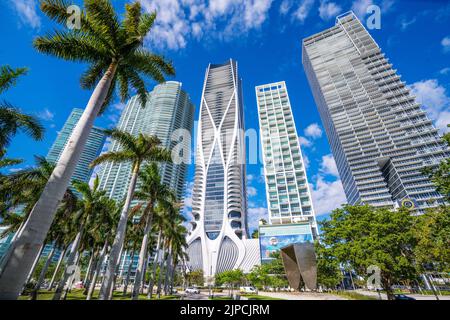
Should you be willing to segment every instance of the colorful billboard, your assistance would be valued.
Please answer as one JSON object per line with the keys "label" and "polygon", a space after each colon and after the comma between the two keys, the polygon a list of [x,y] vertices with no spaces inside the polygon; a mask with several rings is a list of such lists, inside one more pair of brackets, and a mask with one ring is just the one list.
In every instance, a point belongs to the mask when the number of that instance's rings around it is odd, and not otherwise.
{"label": "colorful billboard", "polygon": [[269,262],[274,258],[271,258],[271,254],[278,251],[282,248],[291,244],[297,243],[312,242],[313,240],[311,228],[309,223],[303,223],[301,224],[271,225],[264,225],[259,227],[259,236],[261,255],[261,263]]}

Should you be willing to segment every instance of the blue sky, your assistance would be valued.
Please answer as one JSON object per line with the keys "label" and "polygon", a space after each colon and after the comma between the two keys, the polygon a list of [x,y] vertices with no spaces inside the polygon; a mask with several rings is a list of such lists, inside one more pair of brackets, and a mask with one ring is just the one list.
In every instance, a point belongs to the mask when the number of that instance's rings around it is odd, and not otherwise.
{"label": "blue sky", "polygon": [[[146,11],[157,10],[159,14],[152,34],[146,41],[147,47],[172,59],[178,74],[173,79],[181,82],[196,106],[197,118],[205,69],[209,63],[220,63],[230,58],[237,60],[243,83],[246,127],[258,130],[258,122],[254,86],[284,80],[287,84],[298,132],[307,163],[307,171],[318,219],[323,219],[334,208],[345,202],[345,198],[327,140],[301,64],[301,39],[332,26],[336,15],[351,9],[365,22],[365,10],[370,3],[381,7],[381,29],[370,32],[404,80],[412,89],[438,127],[443,128],[450,120],[450,3],[443,1],[358,0],[354,1],[295,0],[141,0]],[[33,155],[45,155],[73,107],[84,108],[91,93],[79,87],[79,78],[86,66],[60,60],[37,53],[31,46],[32,39],[51,30],[54,26],[39,10],[37,0],[2,0],[0,6],[0,20],[2,43],[0,50],[0,64],[29,67],[29,74],[20,80],[17,86],[1,97],[20,107],[23,111],[40,117],[47,130],[44,141],[35,142],[21,135],[17,136],[8,151],[10,156],[25,159],[24,163],[13,171],[33,164]],[[265,191],[260,165],[248,165],[249,183],[249,217],[252,227],[266,212]],[[105,115],[98,119],[97,125],[105,127],[114,126],[124,105],[116,101]],[[114,4],[121,13],[125,1],[115,0]],[[191,166],[188,181],[192,181],[193,166]],[[151,90],[155,83],[149,81],[147,87]],[[73,2],[82,6],[82,0]],[[188,188],[187,206],[190,201]]]}

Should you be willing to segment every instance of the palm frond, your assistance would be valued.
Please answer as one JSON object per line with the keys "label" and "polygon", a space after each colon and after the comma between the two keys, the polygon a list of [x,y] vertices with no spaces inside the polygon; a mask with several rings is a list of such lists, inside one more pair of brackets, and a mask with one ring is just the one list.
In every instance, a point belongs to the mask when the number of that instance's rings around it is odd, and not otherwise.
{"label": "palm frond", "polygon": [[90,165],[90,167],[94,167],[98,165],[102,164],[106,162],[116,163],[130,161],[131,163],[134,159],[134,155],[132,152],[126,151],[120,151],[118,152],[109,152],[101,155],[93,161]]}
{"label": "palm frond", "polygon": [[135,152],[136,154],[137,150],[137,147],[135,141],[135,137],[129,133],[127,132],[116,129],[111,129],[103,131],[109,136],[118,142],[125,150],[129,150]]}
{"label": "palm frond", "polygon": [[139,26],[139,35],[143,38],[149,33],[154,24],[156,17],[156,12],[154,12],[150,14],[144,14],[140,17]]}
{"label": "palm frond", "polygon": [[32,116],[25,114],[21,113],[18,109],[7,102],[2,102],[4,103],[0,103],[0,149],[1,149],[10,143],[12,137],[19,131],[21,131],[27,135],[31,136],[34,140],[42,140],[44,133],[44,128],[36,118]]}
{"label": "palm frond", "polygon": [[108,0],[85,0],[85,4],[87,16],[88,19],[91,23],[92,28],[99,33],[101,33],[114,47],[118,47],[120,45],[118,37],[119,32],[120,28],[120,23],[117,15],[110,1]]}
{"label": "palm frond", "polygon": [[29,69],[25,68],[18,68],[14,69],[7,65],[5,66],[1,66],[0,69],[0,94],[4,92],[8,89],[16,84],[17,80],[21,75],[25,75]]}
{"label": "palm frond", "polygon": [[107,60],[110,59],[110,53],[103,47],[102,43],[95,38],[78,30],[73,30],[69,32],[55,30],[52,34],[48,34],[45,36],[39,36],[33,41],[33,45],[36,50],[42,53],[55,56],[66,60],[78,62],[87,62],[96,63],[99,59],[103,59]]}
{"label": "palm frond", "polygon": [[125,18],[123,22],[123,27],[128,35],[135,36],[139,35],[139,25],[141,14],[141,6],[140,2],[133,2],[135,3],[125,5],[126,12],[125,14]]}

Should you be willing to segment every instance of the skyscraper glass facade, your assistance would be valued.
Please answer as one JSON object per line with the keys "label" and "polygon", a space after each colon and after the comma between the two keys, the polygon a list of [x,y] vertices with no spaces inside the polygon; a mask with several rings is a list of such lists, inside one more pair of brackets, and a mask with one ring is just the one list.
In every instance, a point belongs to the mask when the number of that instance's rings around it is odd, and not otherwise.
{"label": "skyscraper glass facade", "polygon": [[262,145],[263,151],[264,173],[266,184],[266,192],[270,224],[287,224],[308,221],[314,234],[317,235],[317,226],[302,154],[294,121],[285,81],[258,86],[256,88],[256,94]]}
{"label": "skyscraper glass facade", "polygon": [[[105,135],[102,129],[95,127],[93,127],[89,136],[82,154],[71,179],[85,182],[89,182],[93,170],[89,165],[100,153],[103,147],[105,140]],[[59,133],[46,158],[48,161],[56,163],[59,159],[64,149],[68,142],[72,132],[83,114],[83,109],[73,109],[68,119]]]}
{"label": "skyscraper glass facade", "polygon": [[189,263],[191,270],[202,269],[206,277],[242,266],[245,257],[252,250],[247,250],[243,240],[247,237],[247,222],[246,217],[247,209],[245,150],[242,87],[238,72],[238,66],[236,61],[230,60],[223,64],[210,64],[206,72],[200,111],[199,129],[197,143],[196,163],[192,205],[192,213],[194,218],[192,222],[193,228],[188,240],[189,247],[188,252],[190,258]]}
{"label": "skyscraper glass facade", "polygon": [[443,159],[450,156],[449,149],[441,139],[436,129],[406,85],[369,33],[354,14],[350,12],[337,17],[335,26],[303,40],[303,63],[337,166],[349,204],[365,203],[375,206],[397,206],[407,202],[421,213],[425,208],[435,206],[443,202],[442,196],[437,192],[428,178],[420,172],[425,166],[435,166]]}
{"label": "skyscraper glass facade", "polygon": [[[182,84],[174,81],[168,81],[155,87],[152,92],[148,93],[148,99],[144,109],[137,95],[132,97],[123,111],[117,128],[136,136],[140,133],[157,136],[161,141],[161,146],[170,149],[179,144],[186,144],[185,149],[189,150],[190,146],[189,139],[178,140],[177,130],[184,129],[189,136],[193,127],[194,106],[186,92],[182,88]],[[100,188],[106,191],[107,196],[118,201],[122,200],[126,195],[131,177],[131,163],[107,163],[102,168],[99,175],[100,179]],[[163,182],[176,192],[179,199],[183,196],[187,171],[187,164],[183,162],[179,164],[171,163],[160,163],[160,172]],[[113,140],[107,151],[120,151],[120,145]]]}

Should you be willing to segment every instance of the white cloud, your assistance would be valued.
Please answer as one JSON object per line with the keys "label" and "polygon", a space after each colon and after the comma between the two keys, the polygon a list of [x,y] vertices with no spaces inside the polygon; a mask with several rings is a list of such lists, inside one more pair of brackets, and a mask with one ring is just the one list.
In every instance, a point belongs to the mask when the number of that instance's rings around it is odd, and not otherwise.
{"label": "white cloud", "polygon": [[250,208],[248,209],[247,218],[249,229],[257,229],[259,224],[259,220],[262,219],[266,219],[264,220],[268,221],[268,212],[267,208],[263,207],[257,207],[255,208]]}
{"label": "white cloud", "polygon": [[41,120],[48,121],[52,121],[54,118],[54,114],[51,112],[46,108],[45,109],[37,113],[37,117],[41,119]]}
{"label": "white cloud", "polygon": [[22,23],[31,27],[35,29],[39,29],[41,25],[41,20],[36,11],[37,5],[37,0],[9,0],[18,15]]}
{"label": "white cloud", "polygon": [[302,136],[301,136],[299,137],[298,137],[300,145],[304,147],[310,147],[312,146],[312,142],[306,138]]}
{"label": "white cloud", "polygon": [[292,7],[293,4],[291,0],[283,0],[280,6],[279,10],[281,15],[286,15]]}
{"label": "white cloud", "polygon": [[449,131],[449,129],[446,125],[450,124],[450,111],[444,111],[440,113],[438,118],[435,123],[437,128],[439,128],[443,133]]}
{"label": "white cloud", "polygon": [[308,137],[310,137],[314,139],[322,137],[322,130],[318,124],[316,123],[312,123],[304,130],[304,134]]}
{"label": "white cloud", "polygon": [[185,47],[189,41],[193,39],[198,40],[202,38],[220,40],[229,40],[243,35],[253,30],[258,30],[266,20],[273,0],[250,0],[246,1],[234,0],[212,0],[206,3],[202,0],[141,0],[144,9],[149,12],[156,11],[157,17],[154,28],[150,33],[148,40],[148,44],[160,48],[167,48],[175,50]]}
{"label": "white cloud", "polygon": [[450,67],[446,67],[444,68],[439,71],[440,74],[445,75],[450,74]]}
{"label": "white cloud", "polygon": [[339,207],[347,202],[345,194],[340,180],[329,182],[330,181],[325,181],[323,177],[319,176],[316,181],[315,186],[310,183],[310,188],[312,191],[312,195],[316,216],[318,216],[331,213],[334,209]]}
{"label": "white cloud", "polygon": [[300,3],[300,4],[296,10],[293,14],[293,18],[301,23],[304,23],[310,12],[314,3],[314,0],[302,0]]}
{"label": "white cloud", "polygon": [[333,18],[334,18],[341,13],[342,9],[339,5],[333,2],[329,2],[325,0],[320,1],[319,13],[319,17],[320,16],[322,20],[329,20]]}
{"label": "white cloud", "polygon": [[305,154],[302,155],[305,168],[309,168],[310,162],[309,157]]}
{"label": "white cloud", "polygon": [[400,23],[401,23],[401,30],[403,31],[407,29],[408,27],[416,22],[416,18],[415,17],[410,20],[405,19],[407,18],[403,18]]}
{"label": "white cloud", "polygon": [[367,8],[374,3],[373,2],[372,0],[357,0],[352,3],[352,10],[359,19],[363,18],[366,14]]}
{"label": "white cloud", "polygon": [[411,85],[411,93],[415,96],[417,101],[422,104],[429,117],[434,120],[437,128],[444,132],[448,130],[447,126],[448,117],[450,110],[450,98],[447,94],[446,90],[443,86],[439,84],[437,79],[429,79],[416,82]]}
{"label": "white cloud", "polygon": [[126,104],[121,102],[117,102],[119,103],[112,104],[108,109],[108,119],[111,123],[112,125],[116,125],[116,124],[119,120],[122,113],[126,106]]}
{"label": "white cloud", "polygon": [[442,39],[441,44],[443,46],[444,52],[450,52],[450,36],[447,36]]}
{"label": "white cloud", "polygon": [[335,177],[339,177],[339,173],[338,172],[336,163],[332,154],[329,154],[322,157],[322,161],[319,168],[320,172],[326,175],[331,175]]}
{"label": "white cloud", "polygon": [[254,187],[251,186],[247,187],[247,194],[249,197],[253,197],[257,195],[257,189]]}

